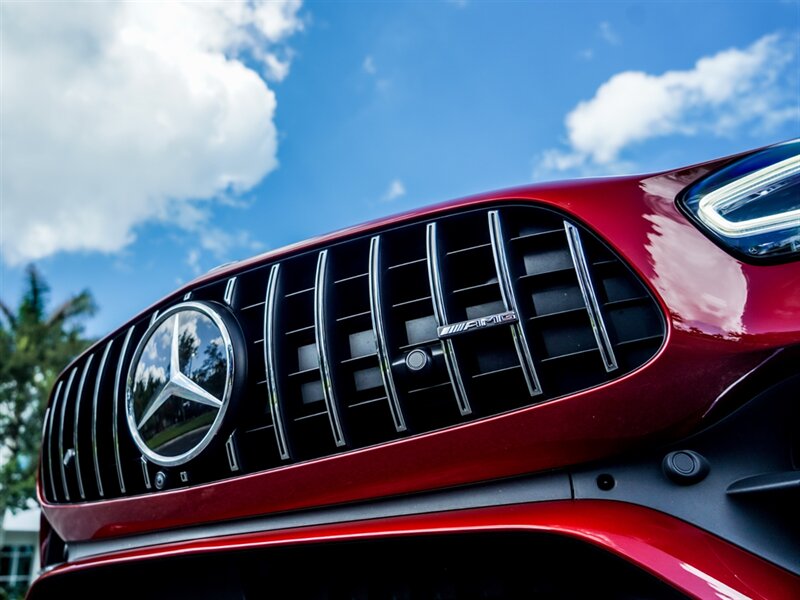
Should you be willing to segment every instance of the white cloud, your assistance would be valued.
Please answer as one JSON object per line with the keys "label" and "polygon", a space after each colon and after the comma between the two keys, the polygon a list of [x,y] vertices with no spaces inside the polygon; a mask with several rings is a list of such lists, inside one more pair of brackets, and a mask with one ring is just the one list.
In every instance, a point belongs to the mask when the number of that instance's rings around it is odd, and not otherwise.
{"label": "white cloud", "polygon": [[175,318],[182,317],[179,326],[179,339],[186,338],[190,339],[195,347],[198,347],[202,342],[202,341],[198,333],[198,322],[201,317],[200,317],[199,313],[195,313],[190,316],[186,316],[186,313],[180,314],[180,313]]}
{"label": "white cloud", "polygon": [[365,72],[370,75],[375,75],[377,72],[373,57],[371,55],[367,55],[362,63],[362,67]]}
{"label": "white cloud", "polygon": [[604,21],[599,24],[599,34],[602,39],[606,42],[611,45],[621,45],[621,39],[619,35],[613,28],[609,22]]}
{"label": "white cloud", "polygon": [[150,364],[145,367],[145,362],[143,361],[138,363],[135,375],[135,380],[136,384],[144,386],[150,380],[162,384],[166,383],[168,378],[164,367]]}
{"label": "white cloud", "polygon": [[200,264],[200,252],[197,248],[193,248],[188,251],[186,262],[189,267],[194,275],[200,275],[202,271]]}
{"label": "white cloud", "polygon": [[405,187],[402,181],[396,178],[395,180],[391,181],[387,189],[381,198],[381,201],[386,203],[391,202],[405,195],[406,191]]}
{"label": "white cloud", "polygon": [[161,220],[200,234],[202,246],[219,246],[222,233],[208,227],[208,204],[251,188],[276,166],[275,96],[265,80],[280,80],[288,75],[291,50],[285,45],[289,36],[302,29],[299,0],[284,0],[275,2],[131,3],[2,3],[2,121],[3,125],[2,220],[2,258],[11,265],[65,251],[115,252],[134,241],[138,224]]}
{"label": "white cloud", "polygon": [[568,148],[555,148],[544,151],[538,158],[533,174],[537,178],[568,170],[591,174],[601,170],[607,172],[631,165],[619,158],[625,149],[652,138],[674,135],[694,136],[700,134],[727,136],[739,134],[749,130],[770,131],[788,122],[800,123],[797,93],[797,62],[793,42],[778,35],[766,35],[745,49],[732,48],[698,60],[692,69],[653,75],[638,71],[628,71],[616,74],[600,86],[592,99],[580,102],[565,118]]}

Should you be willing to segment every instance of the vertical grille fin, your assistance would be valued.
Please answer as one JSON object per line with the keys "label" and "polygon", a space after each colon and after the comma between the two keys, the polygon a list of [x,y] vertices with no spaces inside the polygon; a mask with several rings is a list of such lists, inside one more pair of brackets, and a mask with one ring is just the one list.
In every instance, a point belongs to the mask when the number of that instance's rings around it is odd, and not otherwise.
{"label": "vertical grille fin", "polygon": [[380,241],[380,236],[374,236],[370,242],[369,271],[369,289],[370,311],[381,375],[386,393],[394,425],[397,432],[404,432],[408,428],[398,399],[398,395],[392,371],[392,366],[387,347],[381,288],[382,275]]}
{"label": "vertical grille fin", "polygon": [[114,448],[114,453],[118,478],[119,488],[122,494],[126,494],[126,488],[122,465],[120,449],[119,420],[120,392],[120,386],[123,382],[122,378],[124,370],[127,351],[135,326],[131,326],[127,332],[122,346],[117,364],[114,385],[112,419],[112,428]]}
{"label": "vertical grille fin", "polygon": [[49,441],[48,434],[48,425],[50,417],[51,407],[47,406],[43,419],[42,434],[42,446],[40,468],[40,479],[45,499],[52,499],[52,490],[47,488],[48,473],[49,457],[46,449],[48,446]]}
{"label": "vertical grille fin", "polygon": [[314,306],[316,345],[318,361],[325,403],[336,447],[344,447],[346,443],[339,414],[335,391],[333,383],[330,361],[330,349],[328,343],[328,331],[326,298],[328,282],[327,272],[328,260],[328,250],[319,252],[315,279],[314,298]]}
{"label": "vertical grille fin", "polygon": [[67,457],[64,446],[64,429],[66,417],[66,410],[69,400],[70,393],[77,371],[77,366],[71,370],[63,397],[61,402],[59,422],[58,445],[59,468],[60,472],[63,491],[66,501],[70,501],[69,487],[66,474],[66,464]]}
{"label": "vertical grille fin", "polygon": [[610,372],[616,370],[618,366],[594,287],[581,240],[580,230],[568,221],[563,221],[568,240],[570,252],[578,278],[580,288],[589,317],[594,335],[603,360],[606,371]]}
{"label": "vertical grille fin", "polygon": [[107,342],[99,365],[95,381],[92,405],[92,452],[98,493],[100,497],[104,497],[104,490],[102,480],[98,448],[98,405],[102,381],[108,356],[113,344],[113,339]]}
{"label": "vertical grille fin", "polygon": [[223,300],[226,305],[233,307],[234,305],[234,300],[236,291],[237,279],[236,277],[231,277],[227,282],[223,297]]}
{"label": "vertical grille fin", "polygon": [[83,396],[86,379],[91,365],[94,358],[94,354],[90,354],[83,368],[79,384],[76,400],[75,407],[73,431],[73,447],[75,454],[75,467],[79,493],[82,499],[86,500],[86,496],[83,482],[81,469],[79,447],[79,431],[81,403]]}
{"label": "vertical grille fin", "polygon": [[55,481],[53,459],[53,451],[52,444],[54,435],[53,430],[53,423],[56,417],[61,392],[63,385],[63,380],[60,380],[57,385],[56,390],[50,409],[48,425],[47,444],[47,468],[52,494],[52,501],[58,502],[58,495],[56,490]]}
{"label": "vertical grille fin", "polygon": [[[434,314],[438,328],[448,324],[446,306],[443,285],[440,272],[439,247],[436,222],[427,224],[426,235],[427,259],[429,282],[434,309]],[[462,416],[470,415],[472,411],[468,398],[457,360],[454,345],[451,339],[443,339],[441,343],[445,361],[458,404],[459,410]]]}
{"label": "vertical grille fin", "polygon": [[[513,311],[519,319],[520,315],[512,280],[509,270],[504,236],[499,212],[495,210],[488,212],[489,227],[494,261],[503,301],[506,311]],[[531,396],[541,395],[542,390],[523,324],[518,321],[511,326],[515,349],[520,361],[528,390]]]}
{"label": "vertical grille fin", "polygon": [[283,411],[278,384],[278,376],[276,356],[276,312],[277,292],[280,274],[280,264],[276,264],[271,267],[267,287],[265,302],[263,339],[264,349],[264,357],[266,373],[266,381],[270,406],[279,454],[282,460],[287,460],[291,458],[286,433]]}

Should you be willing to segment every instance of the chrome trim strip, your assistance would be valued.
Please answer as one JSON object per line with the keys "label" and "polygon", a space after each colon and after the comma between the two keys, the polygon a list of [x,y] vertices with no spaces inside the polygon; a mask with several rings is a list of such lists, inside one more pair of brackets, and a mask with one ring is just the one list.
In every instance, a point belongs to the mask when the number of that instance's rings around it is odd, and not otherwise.
{"label": "chrome trim strip", "polygon": [[328,354],[326,316],[325,291],[327,276],[327,250],[322,250],[318,256],[314,292],[314,305],[316,346],[324,398],[327,409],[335,443],[338,448],[346,444],[338,412],[329,363]]}
{"label": "chrome trim strip", "polygon": [[569,476],[565,473],[549,473],[503,481],[502,485],[493,482],[361,503],[353,503],[329,507],[282,513],[245,519],[226,521],[176,529],[171,529],[122,537],[110,537],[70,543],[69,561],[79,561],[93,556],[108,555],[121,551],[126,552],[140,548],[206,539],[217,539],[227,536],[291,529],[330,524],[339,524],[449,511],[515,505],[554,500],[569,501],[572,496]]}
{"label": "chrome trim strip", "polygon": [[224,301],[227,305],[232,307],[232,304],[236,286],[237,281],[237,277],[231,277],[227,282],[224,294]]}
{"label": "chrome trim strip", "polygon": [[381,272],[380,236],[373,236],[370,242],[369,269],[369,289],[370,311],[381,375],[384,385],[392,418],[397,432],[403,432],[407,430],[407,426],[400,405],[392,371],[391,361],[388,353],[382,308],[381,285]]}
{"label": "chrome trim strip", "polygon": [[149,473],[147,466],[147,461],[145,457],[141,455],[140,460],[143,473],[144,484],[147,490],[151,489],[151,483]]}
{"label": "chrome trim strip", "polygon": [[122,494],[126,494],[126,489],[123,475],[119,445],[119,431],[118,418],[120,398],[119,397],[119,390],[121,383],[123,367],[128,346],[134,330],[135,326],[131,326],[126,334],[117,363],[115,381],[113,409],[113,425],[112,430],[113,434],[114,452],[120,490]]}
{"label": "chrome trim strip", "polygon": [[[508,259],[499,211],[493,210],[488,212],[489,229],[494,260],[502,297],[506,310],[519,314],[517,301],[508,264]],[[517,321],[511,327],[513,340],[530,396],[540,395],[542,390],[527,338],[524,325]]]}
{"label": "chrome trim strip", "polygon": [[48,424],[47,449],[47,459],[50,483],[54,502],[58,502],[58,496],[56,491],[53,462],[52,459],[53,422],[55,418],[57,407],[60,397],[61,390],[63,386],[63,380],[59,380],[54,397],[53,401],[50,408],[50,418]]}
{"label": "chrome trim strip", "polygon": [[282,460],[287,460],[291,458],[287,440],[277,380],[277,370],[275,344],[274,338],[276,331],[275,316],[277,297],[277,289],[280,271],[280,264],[274,264],[271,268],[266,291],[263,329],[264,349],[264,358],[266,373],[268,396],[279,454]]}
{"label": "chrome trim strip", "polygon": [[187,301],[191,299],[192,295],[192,291],[185,293],[183,297],[183,301]]}
{"label": "chrome trim strip", "polygon": [[66,416],[66,407],[68,402],[69,396],[74,379],[77,372],[77,367],[74,367],[71,371],[61,403],[60,411],[59,430],[59,466],[62,484],[66,501],[71,501],[66,475],[65,465],[64,434],[64,423]]}
{"label": "chrome trim strip", "polygon": [[150,323],[149,321],[149,326],[152,326],[158,318],[159,314],[159,310],[155,310],[151,316]]}
{"label": "chrome trim strip", "polygon": [[[439,328],[448,324],[444,299],[444,294],[440,272],[436,222],[427,223],[426,234],[426,248],[428,273],[435,318]],[[469,402],[456,358],[454,344],[450,338],[441,340],[445,362],[461,415],[465,416],[473,413]]]}
{"label": "chrome trim strip", "polygon": [[97,437],[97,416],[99,392],[104,372],[107,359],[114,340],[109,340],[102,355],[95,381],[92,410],[92,442],[93,460],[95,469],[96,481],[98,488],[99,496],[103,498],[104,492],[100,471],[98,450]]}
{"label": "chrome trim strip", "polygon": [[615,371],[618,366],[602,315],[600,306],[596,295],[583,248],[579,229],[565,220],[564,225],[568,241],[571,256],[578,278],[579,284],[591,323],[595,338],[607,372]]}
{"label": "chrome trim strip", "polygon": [[76,472],[80,497],[85,500],[86,497],[83,483],[79,457],[78,442],[79,438],[78,434],[79,424],[80,408],[83,395],[85,381],[95,354],[91,354],[87,360],[80,378],[75,406],[73,434],[73,446],[75,454]]}

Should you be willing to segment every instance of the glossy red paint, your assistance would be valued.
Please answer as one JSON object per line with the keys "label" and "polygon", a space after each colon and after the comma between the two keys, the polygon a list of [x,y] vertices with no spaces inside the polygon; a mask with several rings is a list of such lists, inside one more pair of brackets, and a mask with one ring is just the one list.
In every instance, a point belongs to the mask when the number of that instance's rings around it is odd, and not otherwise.
{"label": "glossy red paint", "polygon": [[[597,545],[648,571],[693,598],[713,600],[725,599],[788,600],[800,597],[800,579],[777,567],[712,535],[665,514],[630,504],[605,501],[562,501],[374,520],[223,537],[152,547],[65,564],[43,575],[39,581],[79,571],[131,561],[153,560],[173,556],[215,552],[243,551],[270,546],[431,534],[471,533],[493,531],[527,531],[566,535]],[[33,586],[29,598],[36,598],[37,583]]]}
{"label": "glossy red paint", "polygon": [[675,206],[676,192],[720,162],[657,175],[548,184],[487,194],[364,225],[265,255],[200,279],[221,279],[284,255],[412,219],[430,219],[443,210],[480,206],[493,201],[536,202],[563,210],[593,229],[625,258],[651,288],[667,316],[667,340],[658,355],[641,369],[606,385],[518,411],[403,440],[187,489],[80,505],[50,505],[39,498],[54,529],[67,541],[108,537],[427,490],[551,469],[602,458],[663,440],[677,438],[699,427],[710,406],[725,402],[724,391],[784,346],[800,343],[800,273],[797,263],[767,266],[746,265],[729,255],[691,225]]}

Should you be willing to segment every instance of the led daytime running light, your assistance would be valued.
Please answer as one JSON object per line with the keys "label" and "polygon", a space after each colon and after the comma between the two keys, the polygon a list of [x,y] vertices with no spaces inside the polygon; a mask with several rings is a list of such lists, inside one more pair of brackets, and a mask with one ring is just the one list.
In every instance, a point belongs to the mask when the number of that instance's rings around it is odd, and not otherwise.
{"label": "led daytime running light", "polygon": [[705,195],[698,204],[698,216],[702,222],[722,235],[733,238],[744,237],[781,230],[791,226],[800,226],[800,209],[755,218],[739,222],[730,221],[720,213],[755,193],[769,193],[768,188],[794,176],[800,175],[800,155],[796,155],[761,169],[729,183]]}

